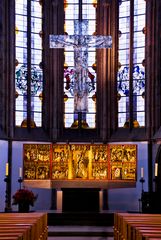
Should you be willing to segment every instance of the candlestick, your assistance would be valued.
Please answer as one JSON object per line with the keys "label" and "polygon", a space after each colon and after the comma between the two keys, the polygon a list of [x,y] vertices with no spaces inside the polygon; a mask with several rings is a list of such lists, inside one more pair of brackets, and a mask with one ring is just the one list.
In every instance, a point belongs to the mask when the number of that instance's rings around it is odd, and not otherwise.
{"label": "candlestick", "polygon": [[6,163],[6,176],[8,176],[9,172],[9,165],[10,164]]}
{"label": "candlestick", "polygon": [[5,199],[5,212],[11,212],[12,211],[10,203],[10,185],[9,187],[10,182],[10,178],[7,174],[4,179],[4,180],[6,184]]}
{"label": "candlestick", "polygon": [[18,181],[20,185],[19,184],[19,189],[21,189],[23,180],[21,176],[20,178],[19,176]]}
{"label": "candlestick", "polygon": [[158,175],[158,163],[155,163],[155,177],[159,176]]}
{"label": "candlestick", "polygon": [[145,177],[144,176],[144,168],[142,166],[141,171],[141,178]]}
{"label": "candlestick", "polygon": [[140,179],[140,181],[142,185],[142,192],[144,192],[143,183],[144,185],[145,180],[142,176]]}
{"label": "candlestick", "polygon": [[22,168],[20,166],[19,171],[19,177],[22,178]]}

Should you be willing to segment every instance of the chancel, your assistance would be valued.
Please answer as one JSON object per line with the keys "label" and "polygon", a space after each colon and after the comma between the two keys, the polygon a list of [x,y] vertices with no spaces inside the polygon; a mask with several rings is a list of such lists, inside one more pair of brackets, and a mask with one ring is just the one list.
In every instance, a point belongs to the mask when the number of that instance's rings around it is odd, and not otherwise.
{"label": "chancel", "polygon": [[[18,214],[19,208],[18,204],[13,204],[13,196],[21,190],[38,196],[34,204],[30,206],[29,212],[46,212],[50,224],[56,225],[62,224],[99,225],[114,224],[114,214],[121,212],[140,215],[147,214],[150,222],[152,214],[160,214],[161,188],[161,91],[160,87],[161,77],[160,63],[161,59],[160,51],[161,45],[160,31],[161,15],[161,1],[152,0],[52,0],[1,0],[0,5],[0,61],[1,65],[0,78],[1,82],[0,97],[0,182],[1,190],[0,211],[14,214]],[[129,224],[127,229],[133,229]]]}

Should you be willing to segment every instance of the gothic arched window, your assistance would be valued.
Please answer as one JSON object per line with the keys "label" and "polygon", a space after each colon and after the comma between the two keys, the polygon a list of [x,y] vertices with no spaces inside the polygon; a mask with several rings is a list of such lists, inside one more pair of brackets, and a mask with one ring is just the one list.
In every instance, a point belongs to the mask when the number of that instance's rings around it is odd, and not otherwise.
{"label": "gothic arched window", "polygon": [[[91,36],[96,34],[96,10],[97,2],[92,0],[84,1],[77,0],[75,1],[70,1],[66,0],[64,3],[64,10],[65,14],[64,25],[64,30],[65,34],[75,36],[74,44],[69,48],[65,47],[64,56],[65,60],[64,67],[64,128],[71,128],[75,129],[79,127],[86,128],[96,128],[96,90],[97,86],[96,75],[96,49],[93,47],[86,46],[86,39],[85,35]],[[76,37],[80,43],[80,47],[75,47]]]}
{"label": "gothic arched window", "polygon": [[118,127],[123,127],[127,128],[131,126],[134,127],[145,127],[145,39],[146,27],[145,29],[146,21],[146,0],[121,0],[119,6],[119,30],[118,34],[119,39],[118,44],[118,68],[119,68],[117,77],[118,105]]}
{"label": "gothic arched window", "polygon": [[42,10],[41,1],[35,0],[15,0],[15,45],[16,43],[15,52],[15,58],[16,56],[15,65],[15,125],[19,127],[42,127],[42,100],[43,82],[42,59]]}

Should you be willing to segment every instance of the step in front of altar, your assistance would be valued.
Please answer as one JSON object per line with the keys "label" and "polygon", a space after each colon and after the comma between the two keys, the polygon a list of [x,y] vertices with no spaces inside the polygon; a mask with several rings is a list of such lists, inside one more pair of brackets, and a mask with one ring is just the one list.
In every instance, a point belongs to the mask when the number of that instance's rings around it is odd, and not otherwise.
{"label": "step in front of altar", "polygon": [[49,212],[48,213],[48,225],[51,226],[56,226],[61,225],[59,226],[66,225],[73,225],[92,226],[113,226],[114,222],[114,213],[112,212],[70,212],[65,212],[63,213],[55,211],[56,212],[53,211]]}

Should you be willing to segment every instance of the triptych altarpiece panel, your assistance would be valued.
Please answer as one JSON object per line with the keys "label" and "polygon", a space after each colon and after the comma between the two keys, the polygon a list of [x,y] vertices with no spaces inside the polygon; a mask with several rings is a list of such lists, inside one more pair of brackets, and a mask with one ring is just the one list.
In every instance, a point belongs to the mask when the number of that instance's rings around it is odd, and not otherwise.
{"label": "triptych altarpiece panel", "polygon": [[24,180],[76,180],[80,179],[85,180],[125,180],[136,181],[137,155],[137,145],[131,144],[63,144],[23,144]]}

